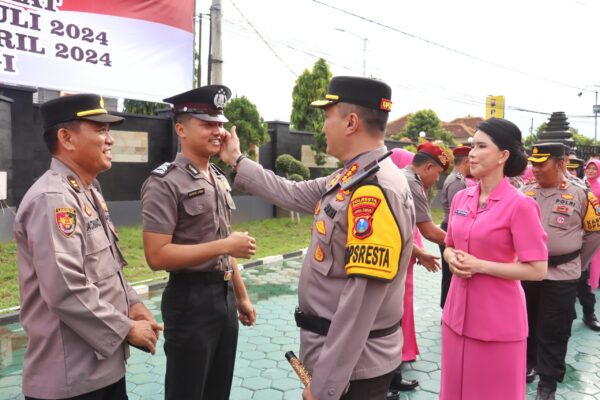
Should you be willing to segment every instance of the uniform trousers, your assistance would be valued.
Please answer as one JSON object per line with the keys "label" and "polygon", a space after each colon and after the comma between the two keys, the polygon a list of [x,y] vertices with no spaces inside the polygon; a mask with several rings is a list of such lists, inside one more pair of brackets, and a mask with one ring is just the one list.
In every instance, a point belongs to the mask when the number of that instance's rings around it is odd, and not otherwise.
{"label": "uniform trousers", "polygon": [[394,372],[393,370],[389,373],[378,377],[368,379],[351,381],[347,392],[342,396],[340,400],[386,400],[387,395]]}
{"label": "uniform trousers", "polygon": [[595,309],[596,299],[589,282],[590,272],[589,268],[582,272],[578,283],[577,292],[577,296],[582,307],[583,315],[586,316],[590,316],[595,313]]}
{"label": "uniform trousers", "polygon": [[556,382],[562,382],[566,367],[565,360],[568,342],[571,335],[572,322],[576,317],[575,304],[578,280],[558,281],[544,280],[539,282],[523,281],[522,284],[526,298],[528,316],[529,334],[527,341],[527,368],[535,368],[540,377],[540,385],[556,390]]}
{"label": "uniform trousers", "polygon": [[231,389],[238,336],[238,325],[235,293],[231,281],[223,281],[223,273],[196,272],[192,273],[171,273],[162,297],[161,309],[164,323],[165,352],[167,360],[165,382],[165,400],[228,400]]}
{"label": "uniform trousers", "polygon": [[[446,261],[443,256],[445,248],[445,245],[439,245],[442,268],[441,291],[440,302],[440,306],[443,310],[447,296],[449,290],[452,277],[452,274],[449,268],[449,265]],[[447,231],[448,225],[446,222],[442,222],[440,226],[441,230]]]}
{"label": "uniform trousers", "polygon": [[[125,377],[124,377],[115,383],[88,393],[83,394],[73,397],[61,399],[63,400],[128,400],[127,394]],[[25,396],[25,400],[44,400],[42,399]]]}

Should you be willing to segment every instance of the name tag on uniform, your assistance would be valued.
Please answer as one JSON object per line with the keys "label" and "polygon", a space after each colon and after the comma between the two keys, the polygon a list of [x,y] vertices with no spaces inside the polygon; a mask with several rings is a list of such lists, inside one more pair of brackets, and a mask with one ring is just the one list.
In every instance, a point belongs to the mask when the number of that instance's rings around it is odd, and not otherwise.
{"label": "name tag on uniform", "polygon": [[567,215],[569,216],[573,214],[574,210],[574,209],[566,205],[559,204],[555,204],[553,208],[552,212]]}
{"label": "name tag on uniform", "polygon": [[464,210],[460,210],[459,209],[455,210],[455,212],[456,215],[466,216],[468,215],[468,211]]}
{"label": "name tag on uniform", "polygon": [[203,188],[201,188],[187,193],[187,197],[190,198],[191,198],[202,195],[205,193],[205,189]]}

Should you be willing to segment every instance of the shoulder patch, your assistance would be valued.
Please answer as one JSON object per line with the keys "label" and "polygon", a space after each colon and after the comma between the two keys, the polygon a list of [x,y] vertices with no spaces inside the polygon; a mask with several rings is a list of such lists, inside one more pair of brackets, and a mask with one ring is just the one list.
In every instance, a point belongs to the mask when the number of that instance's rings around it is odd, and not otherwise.
{"label": "shoulder patch", "polygon": [[76,229],[77,223],[77,215],[75,209],[66,207],[64,208],[55,208],[55,221],[57,225],[58,229],[64,236],[68,238],[72,236]]}
{"label": "shoulder patch", "polygon": [[600,205],[597,198],[592,192],[588,192],[587,195],[588,202],[586,212],[583,223],[584,230],[588,232],[596,232],[600,231]]}
{"label": "shoulder patch", "polygon": [[163,177],[173,168],[174,164],[173,164],[169,162],[166,162],[161,165],[152,171],[151,174]]}
{"label": "shoulder patch", "polygon": [[358,276],[386,281],[392,281],[397,274],[402,250],[403,239],[395,218],[381,187],[374,185],[364,185],[357,188],[352,195],[348,209],[348,233],[345,260],[345,268],[348,276]]}

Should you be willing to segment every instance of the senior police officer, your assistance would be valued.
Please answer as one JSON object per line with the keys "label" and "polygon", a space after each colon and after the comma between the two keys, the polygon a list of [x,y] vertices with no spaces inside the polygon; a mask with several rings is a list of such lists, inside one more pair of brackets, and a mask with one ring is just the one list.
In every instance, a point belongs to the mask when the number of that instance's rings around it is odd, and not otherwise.
{"label": "senior police officer", "polygon": [[[454,170],[448,176],[444,182],[441,193],[442,205],[444,212],[444,218],[440,226],[442,230],[447,231],[448,225],[450,208],[454,195],[460,191],[467,188],[466,177],[470,172],[468,155],[471,149],[469,146],[459,145],[453,149],[454,161]],[[443,309],[450,285],[452,274],[449,269],[448,263],[442,257],[442,277],[441,286],[440,307]],[[444,254],[445,245],[440,243],[440,254]]]}
{"label": "senior police officer", "polygon": [[219,152],[224,134],[223,123],[228,121],[223,112],[223,108],[231,93],[227,87],[220,85],[210,85],[182,93],[163,100],[173,104],[174,129],[181,143],[181,151],[172,163],[166,163],[155,169],[142,187],[143,231],[145,255],[152,270],[169,270],[169,281],[163,295],[161,307],[165,326],[165,352],[167,359],[165,386],[165,399],[208,400],[225,400],[229,398],[233,375],[238,331],[238,317],[245,326],[255,324],[256,314],[250,301],[234,257],[248,258],[255,253],[255,240],[246,233],[231,233],[230,218],[235,205],[230,193],[231,188],[223,172],[210,162],[210,157]]}
{"label": "senior police officer", "polygon": [[564,175],[565,147],[559,143],[534,144],[530,158],[537,183],[526,186],[521,191],[536,200],[540,207],[543,227],[548,235],[549,266],[546,278],[538,282],[522,282],[526,297],[528,314],[529,332],[527,343],[528,381],[534,377],[533,367],[540,377],[536,400],[554,399],[557,382],[562,382],[565,372],[565,358],[573,320],[575,316],[575,299],[582,268],[588,264],[594,252],[600,244],[600,210],[596,197],[590,192],[566,179]]}
{"label": "senior police officer", "polygon": [[220,156],[223,160],[237,169],[235,186],[289,210],[315,213],[310,244],[302,268],[298,290],[299,307],[295,314],[297,323],[301,329],[301,359],[312,374],[312,383],[304,390],[303,399],[385,399],[392,374],[401,361],[402,336],[400,328],[405,274],[412,247],[412,228],[414,224],[414,210],[411,196],[405,179],[399,175],[384,145],[384,133],[391,105],[391,88],[382,81],[364,78],[339,76],[331,79],[325,99],[312,102],[313,106],[323,108],[325,119],[323,129],[327,142],[327,152],[345,163],[343,167],[329,176],[302,182],[292,182],[263,169],[259,164],[245,158],[240,152],[238,139],[233,128]]}
{"label": "senior police officer", "polygon": [[52,155],[50,169],[35,182],[25,195],[19,207],[14,224],[14,230],[17,247],[21,308],[20,312],[21,322],[29,338],[23,364],[23,391],[26,399],[126,399],[125,377],[125,361],[128,356],[128,342],[153,352],[160,328],[124,277],[122,269],[126,263],[117,244],[118,239],[103,197],[92,185],[97,174],[110,168],[113,139],[109,133],[110,125],[121,122],[123,118],[109,115],[100,96],[91,94],[80,94],[47,101],[41,107],[45,142]]}

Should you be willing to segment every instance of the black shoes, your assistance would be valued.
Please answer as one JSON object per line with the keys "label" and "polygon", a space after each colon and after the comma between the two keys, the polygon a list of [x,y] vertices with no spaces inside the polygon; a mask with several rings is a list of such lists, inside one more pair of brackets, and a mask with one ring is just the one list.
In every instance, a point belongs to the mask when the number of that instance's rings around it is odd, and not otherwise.
{"label": "black shoes", "polygon": [[536,372],[534,368],[530,368],[532,369],[527,369],[526,378],[526,383],[531,383],[535,380]]}
{"label": "black shoes", "polygon": [[555,400],[555,390],[553,390],[543,387],[538,386],[538,387],[535,400]]}
{"label": "black shoes", "polygon": [[583,320],[582,318],[583,321],[591,330],[596,331],[600,331],[600,323],[594,313],[588,315],[584,315]]}
{"label": "black shoes", "polygon": [[400,392],[398,391],[389,390],[387,395],[386,400],[400,400]]}
{"label": "black shoes", "polygon": [[417,380],[411,380],[403,379],[400,373],[396,372],[393,377],[389,388],[393,391],[407,391],[414,390],[419,384]]}

